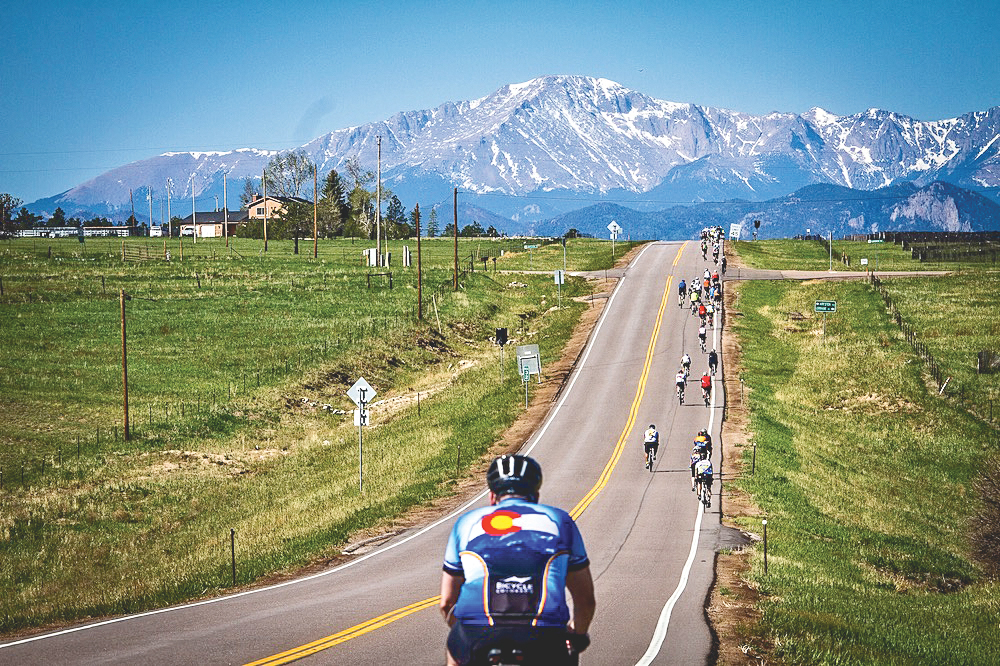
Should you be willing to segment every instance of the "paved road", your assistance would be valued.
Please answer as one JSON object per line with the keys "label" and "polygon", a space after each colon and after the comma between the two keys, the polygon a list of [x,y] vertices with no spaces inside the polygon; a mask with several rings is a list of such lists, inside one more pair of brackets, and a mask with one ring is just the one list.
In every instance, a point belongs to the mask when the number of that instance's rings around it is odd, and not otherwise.
{"label": "paved road", "polygon": [[[596,582],[598,613],[591,630],[593,645],[582,661],[595,664],[699,664],[708,662],[713,644],[703,608],[713,574],[714,551],[720,535],[718,487],[711,511],[702,513],[691,491],[687,462],[694,433],[709,425],[717,442],[722,412],[721,380],[713,408],[703,406],[693,377],[686,406],[678,406],[673,394],[673,377],[684,350],[694,357],[693,374],[699,375],[708,365],[697,346],[696,318],[677,306],[676,285],[681,277],[689,280],[706,268],[693,243],[658,243],[647,246],[627,269],[607,305],[576,368],[549,417],[524,448],[540,461],[546,474],[541,500],[573,510],[586,541]],[[283,652],[317,664],[442,664],[446,629],[436,610],[441,558],[453,516],[407,533],[350,563],[304,580],[204,603],[82,627],[0,647],[0,664],[213,663],[284,663]],[[661,453],[653,474],[643,468],[641,434],[651,422],[661,431]]]}

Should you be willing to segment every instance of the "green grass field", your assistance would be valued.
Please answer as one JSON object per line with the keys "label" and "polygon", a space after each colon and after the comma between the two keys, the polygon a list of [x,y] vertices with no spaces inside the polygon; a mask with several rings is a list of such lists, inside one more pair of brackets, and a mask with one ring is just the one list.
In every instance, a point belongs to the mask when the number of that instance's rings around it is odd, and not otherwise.
{"label": "green grass field", "polygon": [[[868,259],[867,269],[875,271],[946,271],[959,270],[980,271],[997,269],[992,263],[934,261],[922,262],[912,258],[910,251],[892,243],[870,243],[859,241],[834,240],[832,262],[827,247],[815,240],[776,239],[761,241],[736,241],[728,244],[749,267],[785,270],[828,270],[832,267],[833,271],[865,271],[862,259]],[[850,259],[850,265],[844,263],[842,258],[845,253]]]}
{"label": "green grass field", "polygon": [[[167,242],[172,260],[121,261],[121,240],[88,239],[82,250],[75,239],[0,242],[0,472],[0,594],[0,631],[156,607],[217,592],[231,586],[229,531],[236,530],[237,585],[335,553],[352,532],[384,524],[408,508],[449,492],[455,479],[481,458],[523,408],[523,391],[509,353],[502,380],[495,347],[488,342],[496,327],[508,327],[512,344],[539,343],[545,364],[557,358],[585,304],[573,299],[590,293],[584,280],[570,278],[562,287],[562,308],[550,271],[562,267],[562,248],[533,256],[543,274],[510,275],[481,268],[480,256],[498,256],[498,271],[523,264],[523,241],[460,239],[460,291],[452,290],[454,247],[449,239],[422,242],[424,321],[418,321],[416,268],[392,267],[393,285],[360,263],[365,242],[322,241],[318,258],[311,257],[312,243],[270,243],[266,255],[260,242],[243,240]],[[357,432],[349,415],[330,414],[319,407],[354,408],[344,392],[361,375],[385,398],[397,398],[396,407],[373,408],[374,425],[366,429],[365,490],[359,491]],[[569,270],[611,265],[610,243],[571,239],[566,259]],[[132,296],[126,307],[131,442],[123,441],[120,302],[121,289]],[[127,239],[127,250],[163,257],[163,241]],[[389,245],[398,263],[402,242]]]}
{"label": "green grass field", "polygon": [[[751,448],[743,449],[745,474],[739,482],[768,518],[768,573],[764,573],[762,547],[755,550],[749,579],[762,595],[763,620],[756,633],[781,662],[802,664],[1000,664],[1000,585],[984,576],[980,565],[970,556],[969,523],[981,500],[974,492],[974,480],[985,459],[997,455],[997,430],[988,420],[970,413],[961,401],[939,397],[928,385],[927,370],[887,315],[881,298],[862,282],[813,282],[742,283],[733,319],[742,348],[752,444],[756,444],[756,474],[750,476]],[[953,375],[971,383],[969,353],[991,338],[1000,314],[1000,292],[995,288],[996,274],[965,274],[940,278],[894,279],[889,287],[903,315],[934,348],[935,357]],[[838,312],[828,318],[825,339],[812,302],[837,299]],[[741,517],[740,526],[760,534],[760,518]],[[793,263],[796,251],[786,240],[782,249],[772,251]],[[811,248],[803,248],[804,261],[815,261]],[[984,390],[995,385],[993,378],[981,382]]]}

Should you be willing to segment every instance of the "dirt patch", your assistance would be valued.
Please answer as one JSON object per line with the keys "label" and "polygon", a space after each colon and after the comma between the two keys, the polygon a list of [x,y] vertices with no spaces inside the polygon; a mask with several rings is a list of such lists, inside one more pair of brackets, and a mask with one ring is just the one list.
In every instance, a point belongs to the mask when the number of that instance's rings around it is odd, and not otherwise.
{"label": "dirt patch", "polygon": [[[760,664],[773,661],[759,634],[760,613],[758,592],[747,580],[750,552],[749,548],[739,548],[719,554],[716,559],[716,576],[706,611],[717,642],[717,664]],[[747,389],[739,383],[742,370],[740,345],[732,329],[733,314],[738,297],[739,286],[730,281],[725,291],[725,325],[723,330],[722,347],[726,407],[721,436],[723,462],[722,498],[721,505],[724,526],[735,527],[736,518],[763,515],[750,498],[732,482],[751,470],[745,470],[742,462],[744,448],[750,445],[745,404]]]}

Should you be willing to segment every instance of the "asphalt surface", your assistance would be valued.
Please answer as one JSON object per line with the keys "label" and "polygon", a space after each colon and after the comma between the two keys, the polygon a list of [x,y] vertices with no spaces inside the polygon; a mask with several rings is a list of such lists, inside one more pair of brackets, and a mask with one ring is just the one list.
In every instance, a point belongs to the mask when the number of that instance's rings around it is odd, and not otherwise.
{"label": "asphalt surface", "polygon": [[[702,404],[697,379],[708,365],[697,344],[697,318],[677,305],[677,282],[697,276],[708,266],[693,243],[658,243],[647,246],[624,272],[552,412],[524,448],[542,464],[545,478],[541,501],[573,511],[585,540],[595,578],[598,608],[591,632],[593,643],[580,662],[594,664],[708,664],[713,644],[704,609],[713,576],[715,550],[720,538],[719,483],[715,483],[712,509],[703,513],[690,488],[688,458],[695,432],[709,425],[718,443],[723,401],[721,365],[712,408]],[[301,580],[198,604],[82,626],[0,646],[0,664],[209,664],[282,663],[299,656],[305,664],[442,664],[447,630],[436,609],[442,557],[453,515],[425,527],[406,532],[349,563]],[[694,358],[686,405],[677,405],[672,381],[685,350]],[[642,433],[651,422],[661,431],[660,454],[652,474],[644,468]],[[725,472],[717,445],[714,458],[717,475]],[[717,327],[708,346],[722,350]]]}

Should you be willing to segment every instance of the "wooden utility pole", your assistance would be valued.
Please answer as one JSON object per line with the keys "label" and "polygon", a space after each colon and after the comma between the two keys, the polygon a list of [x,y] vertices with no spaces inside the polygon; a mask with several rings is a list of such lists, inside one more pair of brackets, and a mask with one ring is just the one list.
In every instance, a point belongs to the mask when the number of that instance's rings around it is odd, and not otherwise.
{"label": "wooden utility pole", "polygon": [[192,200],[192,214],[193,236],[193,241],[196,245],[197,239],[197,233],[196,210],[196,203],[193,178],[191,182]]}
{"label": "wooden utility pole", "polygon": [[172,236],[172,220],[171,215],[170,208],[172,189],[172,180],[168,178],[166,183],[167,197],[167,208],[166,206],[167,214],[168,238]]}
{"label": "wooden utility pole", "polygon": [[227,175],[225,171],[223,174],[224,180],[224,234],[226,241],[226,247],[229,248],[228,223],[228,209],[227,186]]}
{"label": "wooden utility pole", "polygon": [[380,203],[380,186],[381,178],[380,173],[381,151],[381,136],[377,136],[377,169],[376,192],[376,208],[375,212],[376,228],[376,243],[377,259],[376,266],[383,266],[381,242]]}
{"label": "wooden utility pole", "polygon": [[266,167],[262,172],[262,180],[263,202],[264,214],[263,225],[264,247],[264,252],[266,253],[268,249],[267,224],[267,207],[266,184]]}
{"label": "wooden utility pole", "polygon": [[124,433],[124,440],[128,442],[130,438],[129,421],[128,398],[127,361],[125,302],[127,298],[124,289],[120,289],[120,296],[121,328],[122,352],[122,371],[123,393]]}
{"label": "wooden utility pole", "polygon": [[458,226],[457,203],[457,186],[453,190],[453,223],[454,245],[454,283],[453,287],[455,291],[458,291],[459,286],[458,259]]}
{"label": "wooden utility pole", "polygon": [[414,214],[417,242],[417,278],[418,300],[418,321],[422,321],[422,275],[421,252],[421,246],[420,215],[419,202],[414,207]]}
{"label": "wooden utility pole", "polygon": [[317,186],[318,180],[317,167],[314,163],[314,231],[313,235],[314,239],[314,258],[317,258],[318,254],[318,212],[317,208],[318,204],[318,190]]}

